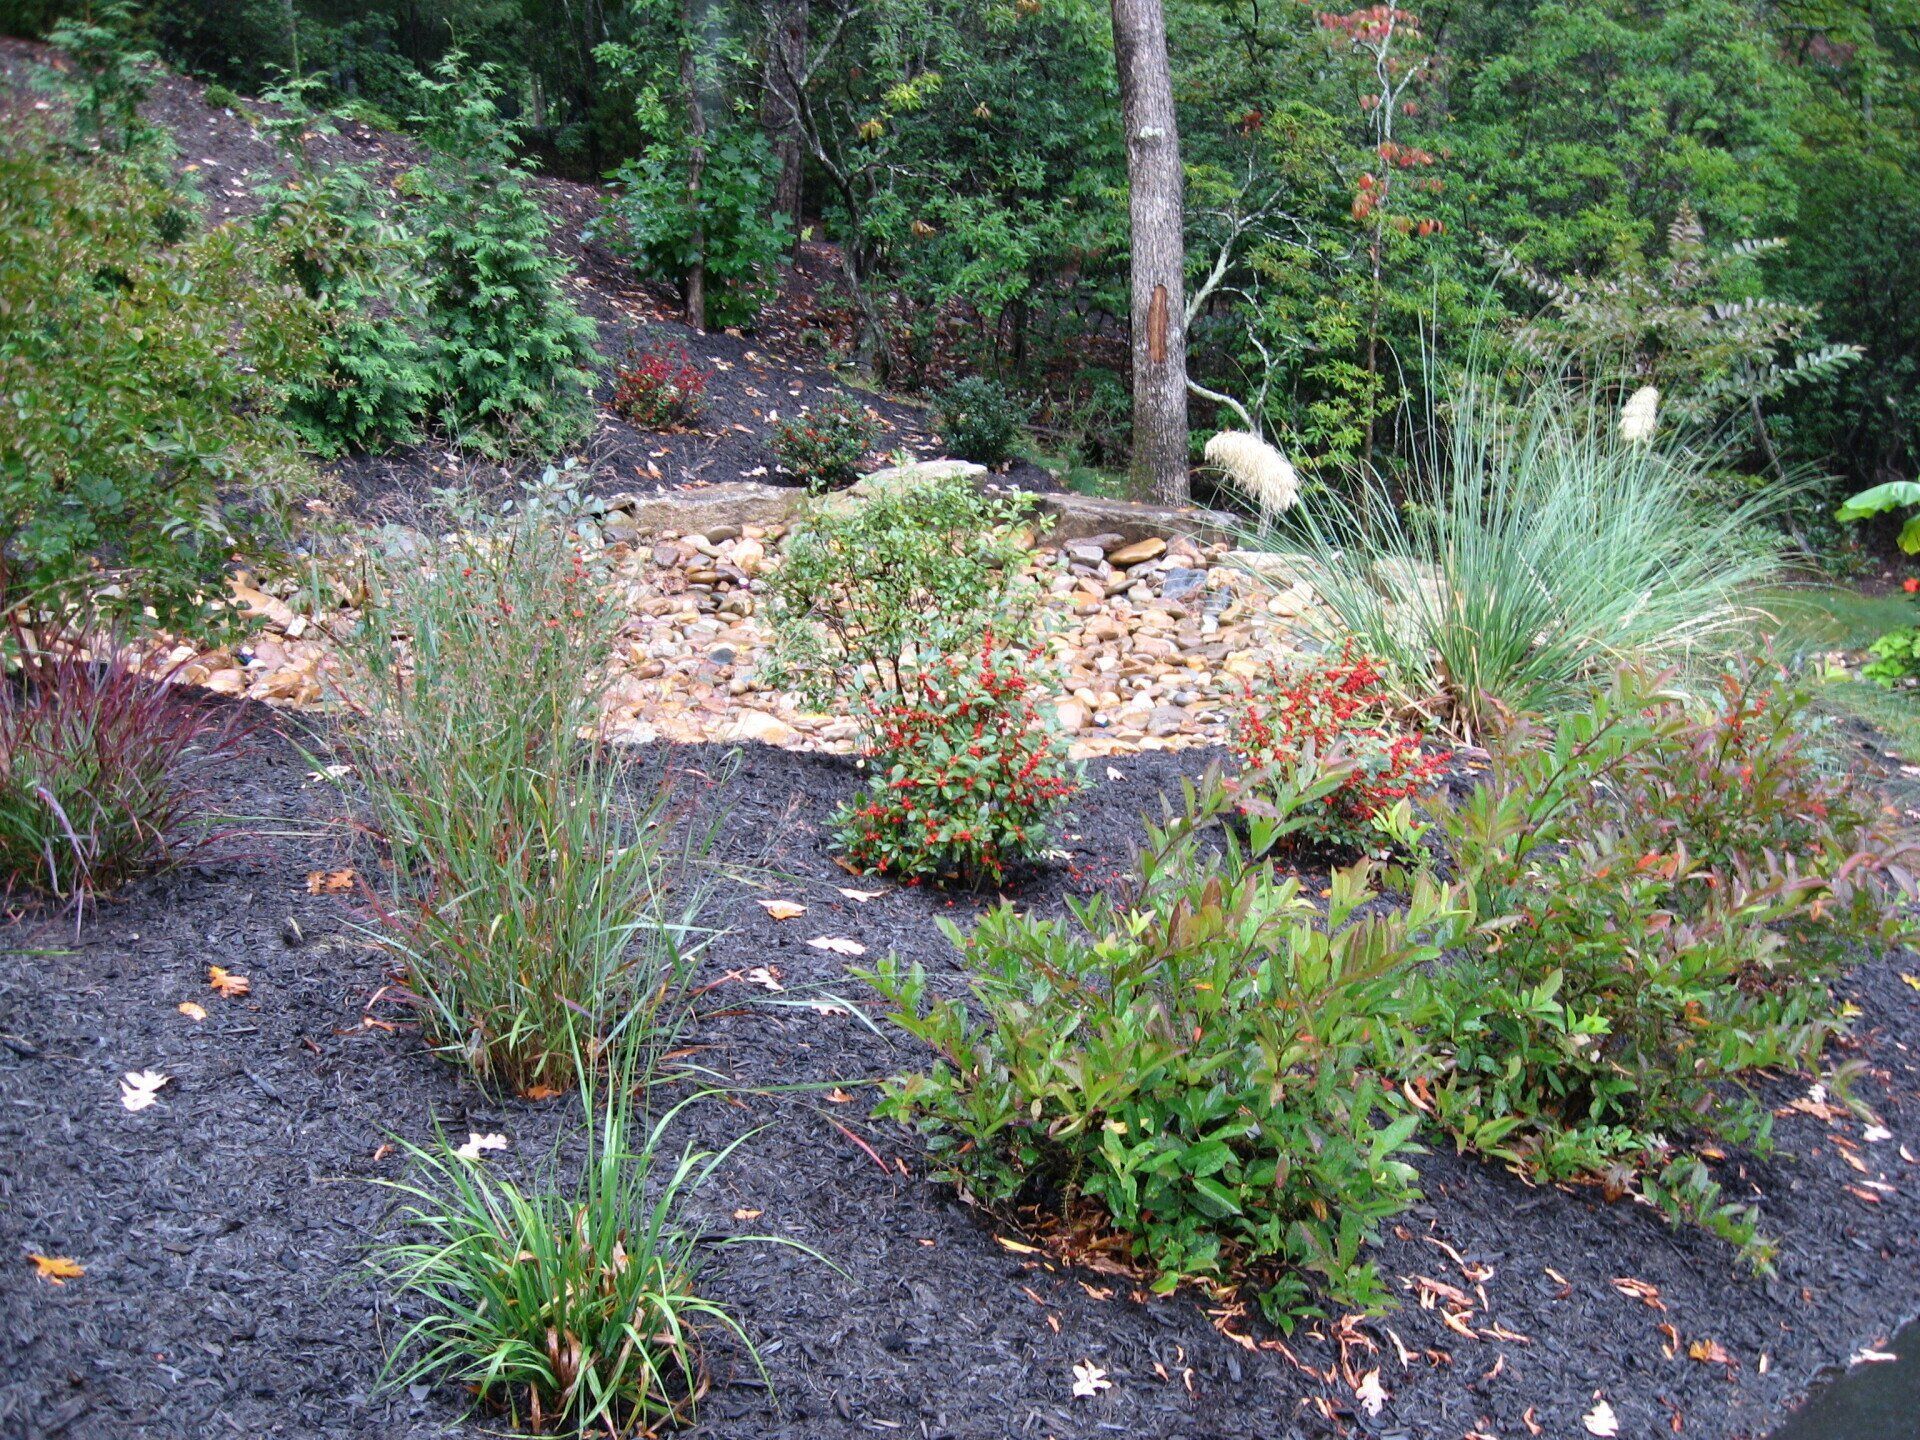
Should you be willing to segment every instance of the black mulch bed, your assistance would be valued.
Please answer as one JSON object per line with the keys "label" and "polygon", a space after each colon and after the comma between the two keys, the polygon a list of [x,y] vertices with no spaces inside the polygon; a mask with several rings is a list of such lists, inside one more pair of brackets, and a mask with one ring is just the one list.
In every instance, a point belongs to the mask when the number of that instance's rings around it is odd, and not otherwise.
{"label": "black mulch bed", "polygon": [[[883,430],[870,461],[904,448],[922,457],[943,454],[928,407],[915,401],[850,388],[828,367],[825,343],[846,347],[850,330],[844,313],[820,304],[822,286],[845,289],[834,249],[822,244],[805,245],[798,265],[780,271],[781,293],[752,331],[695,331],[682,322],[671,287],[644,282],[603,244],[583,241],[582,228],[600,213],[603,187],[542,176],[533,183],[557,223],[551,242],[568,264],[574,302],[599,326],[595,425],[571,451],[580,489],[600,496],[750,480],[787,485],[769,445],[778,419],[834,395],[851,395],[878,415]],[[201,83],[174,75],[158,79],[143,113],[174,139],[176,168],[195,188],[210,224],[245,218],[261,209],[261,188],[291,173],[274,140],[241,112],[208,106]],[[456,483],[505,492],[541,467],[522,463],[505,469],[428,443],[378,455],[348,457],[327,467],[361,518],[408,521],[436,488]],[[613,371],[631,349],[679,345],[708,373],[707,402],[694,427],[669,434],[638,430],[609,409]],[[417,140],[357,123],[342,123],[337,134],[308,142],[317,161],[367,165],[384,187],[426,157]],[[0,111],[46,99],[36,75],[54,56],[46,46],[0,37]],[[1047,491],[1059,488],[1047,471],[1024,461],[1011,465],[1004,480],[1016,488]],[[246,99],[243,108],[268,112],[272,107]]]}
{"label": "black mulch bed", "polygon": [[[1900,978],[1912,958],[1871,961],[1853,980],[1871,1099],[1896,1138],[1860,1145],[1860,1125],[1784,1115],[1775,1160],[1726,1167],[1730,1189],[1756,1185],[1783,1250],[1777,1280],[1744,1280],[1723,1245],[1586,1190],[1531,1189],[1498,1170],[1442,1152],[1420,1158],[1428,1200],[1391,1229],[1378,1257],[1404,1305],[1359,1326],[1392,1399],[1376,1419],[1300,1367],[1329,1370],[1338,1352],[1321,1329],[1296,1331],[1291,1364],[1262,1326],[1235,1320],[1244,1344],[1219,1334],[1197,1294],[1139,1303],[1114,1275],[1067,1271],[998,1243],[1010,1233],[926,1181],[915,1141],[867,1118],[870,1080],[921,1057],[846,1016],[760,1002],[858,994],[841,958],[805,942],[833,935],[922,960],[949,992],[961,979],[934,917],[969,918],[980,902],[898,887],[864,905],[845,898],[822,832],[831,807],[856,783],[852,762],[749,747],[736,763],[716,747],[647,752],[646,766],[674,765],[687,803],[722,819],[727,856],[763,867],[723,891],[724,934],[704,964],[710,1011],[690,1032],[699,1061],[743,1086],[816,1086],[690,1111],[685,1136],[715,1146],[759,1124],[693,1215],[706,1234],[773,1233],[814,1246],[845,1274],[782,1246],[716,1249],[706,1286],[739,1309],[766,1356],[778,1406],[741,1355],[720,1346],[698,1435],[1130,1436],[1521,1435],[1578,1436],[1597,1395],[1612,1404],[1625,1437],[1762,1435],[1816,1376],[1920,1306],[1920,1175],[1896,1150],[1920,1153],[1920,995]],[[424,1436],[461,1432],[459,1394],[374,1394],[384,1340],[400,1321],[354,1268],[390,1201],[371,1181],[403,1172],[376,1151],[391,1134],[425,1139],[435,1113],[452,1132],[501,1130],[512,1148],[487,1163],[517,1170],[543,1154],[570,1104],[488,1101],[393,1022],[379,961],[355,938],[356,901],[307,893],[308,872],[352,862],[335,800],[292,746],[267,738],[220,774],[220,802],[258,832],[225,857],[146,882],[87,921],[0,959],[0,1436]],[[1205,755],[1096,762],[1097,785],[1079,802],[1063,859],[1030,880],[1019,898],[1046,911],[1126,866],[1138,823]],[[1403,1289],[1417,1275],[1477,1293],[1463,1268],[1491,1268],[1465,1337]],[[119,1104],[119,1076],[149,1067],[171,1075],[157,1106],[135,1115]],[[1731,1368],[1663,1356],[1661,1324],[1725,1348]],[[75,1256],[87,1274],[58,1288],[33,1276],[26,1252]],[[207,987],[209,963],[250,975],[251,998],[224,1000]],[[1092,1401],[1070,1398],[1073,1364],[1102,1367],[1114,1386]],[[1664,1312],[1625,1296],[1609,1282],[1627,1276],[1658,1288]],[[779,972],[783,996],[725,976],[761,965]],[[809,913],[776,923],[754,902],[799,899]],[[1869,1169],[1856,1173],[1834,1143],[1845,1136]]]}

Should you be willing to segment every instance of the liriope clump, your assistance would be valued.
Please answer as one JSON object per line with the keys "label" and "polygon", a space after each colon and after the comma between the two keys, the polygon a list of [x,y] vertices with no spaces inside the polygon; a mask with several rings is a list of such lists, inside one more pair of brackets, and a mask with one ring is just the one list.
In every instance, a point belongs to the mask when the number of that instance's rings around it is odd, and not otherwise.
{"label": "liriope clump", "polygon": [[1292,507],[1299,499],[1299,481],[1293,466],[1279,450],[1256,435],[1245,431],[1228,430],[1217,433],[1207,442],[1204,455],[1207,464],[1219,470],[1243,493],[1257,504],[1264,515],[1278,514]]}

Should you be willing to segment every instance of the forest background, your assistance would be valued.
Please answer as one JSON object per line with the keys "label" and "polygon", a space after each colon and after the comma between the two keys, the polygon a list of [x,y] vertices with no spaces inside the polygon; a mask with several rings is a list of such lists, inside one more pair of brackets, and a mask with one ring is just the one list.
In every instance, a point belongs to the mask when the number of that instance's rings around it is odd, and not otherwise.
{"label": "forest background", "polygon": [[[1619,399],[1652,384],[1724,443],[1729,487],[1798,486],[1797,530],[1823,549],[1835,496],[1914,472],[1920,432],[1920,11],[1917,0],[1544,0],[1438,0],[1429,8],[1325,12],[1292,0],[1165,0],[1185,174],[1189,374],[1202,391],[1233,397],[1315,485],[1404,455],[1449,366],[1548,356]],[[453,50],[495,71],[532,157],[555,174],[612,181],[608,214],[643,270],[682,287],[699,260],[709,324],[750,327],[797,241],[831,241],[836,275],[823,300],[847,315],[848,362],[895,391],[935,390],[973,372],[1007,385],[1049,456],[1093,473],[1122,466],[1129,449],[1127,165],[1106,0],[508,0],[164,0],[141,11],[147,42],[174,67],[249,95],[291,74],[319,79],[335,105],[401,129],[421,107],[421,78]],[[6,29],[39,34],[73,8],[52,0],[14,0]],[[1196,399],[1194,447],[1239,416]]]}

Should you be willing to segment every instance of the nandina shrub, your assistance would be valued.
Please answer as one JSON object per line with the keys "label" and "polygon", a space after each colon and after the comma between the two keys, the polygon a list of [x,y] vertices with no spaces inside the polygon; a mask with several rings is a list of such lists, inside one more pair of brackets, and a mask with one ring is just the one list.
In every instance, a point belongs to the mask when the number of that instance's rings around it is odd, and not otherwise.
{"label": "nandina shrub", "polygon": [[639,429],[664,430],[688,424],[697,417],[703,405],[708,381],[708,375],[691,361],[683,346],[664,345],[643,350],[629,349],[626,363],[616,369],[612,402],[615,410]]}
{"label": "nandina shrub", "polygon": [[778,423],[771,447],[783,467],[813,490],[828,490],[846,487],[858,479],[860,463],[879,436],[879,426],[863,405],[838,395],[802,410],[798,416]]}
{"label": "nandina shrub", "polygon": [[1694,1220],[1736,1242],[1756,1264],[1770,1257],[1751,1206],[1724,1200],[1699,1155],[1711,1140],[1766,1151],[1772,1115],[1751,1080],[1760,1070],[1818,1071],[1824,1048],[1847,1024],[1835,981],[1862,944],[1894,944],[1912,932],[1898,902],[1912,894],[1913,851],[1864,787],[1820,773],[1799,740],[1808,697],[1756,667],[1726,677],[1711,707],[1689,702],[1661,678],[1629,673],[1549,734],[1519,725],[1497,743],[1486,779],[1440,819],[1461,881],[1472,894],[1481,925],[1449,965],[1435,970],[1428,1052],[1434,1117],[1460,1144],[1544,1179],[1591,1178],[1616,1195],[1639,1190],[1673,1218]]}
{"label": "nandina shrub", "polygon": [[1271,1319],[1286,1325],[1315,1309],[1314,1287],[1345,1309],[1384,1306],[1389,1296],[1363,1251],[1380,1224],[1417,1200],[1417,1174],[1404,1160],[1420,1117],[1381,1067],[1419,1007],[1418,972],[1456,939],[1463,920],[1449,888],[1417,876],[1405,909],[1378,905],[1380,866],[1369,858],[1333,874],[1324,921],[1297,877],[1278,871],[1272,855],[1285,823],[1256,816],[1214,848],[1206,824],[1230,804],[1220,789],[1188,790],[1186,812],[1148,831],[1136,882],[1049,920],[1001,904],[967,937],[948,924],[973,992],[969,1000],[931,997],[922,967],[886,959],[867,973],[895,1022],[934,1051],[932,1069],[887,1081],[880,1110],[926,1136],[937,1175],[989,1207],[1032,1203],[1073,1214],[1093,1203],[1165,1293],[1186,1279],[1247,1284]]}
{"label": "nandina shrub", "polygon": [[116,646],[99,658],[84,658],[63,643],[57,653],[34,652],[17,674],[0,681],[0,867],[8,895],[24,891],[78,904],[113,890],[143,871],[164,867],[196,839],[189,833],[208,805],[202,779],[207,766],[239,749],[247,727],[238,708],[197,703],[168,685],[178,669],[155,678],[140,674]]}
{"label": "nandina shrub", "polygon": [[1337,659],[1323,658],[1284,668],[1276,664],[1262,682],[1248,681],[1230,744],[1241,771],[1238,782],[1244,810],[1271,809],[1276,790],[1311,790],[1317,797],[1309,808],[1294,816],[1297,837],[1332,849],[1363,850],[1377,846],[1383,838],[1374,821],[1431,782],[1443,770],[1446,756],[1429,748],[1422,733],[1398,725],[1380,664],[1348,644]]}
{"label": "nandina shrub", "polygon": [[944,656],[907,680],[897,697],[870,700],[872,736],[866,758],[877,774],[837,816],[837,840],[851,862],[863,870],[909,878],[942,877],[973,884],[1004,879],[1010,863],[1034,857],[1044,846],[1048,824],[1064,800],[1080,787],[1062,736],[1048,728],[1033,698],[1028,654],[995,646],[990,633],[979,653]]}

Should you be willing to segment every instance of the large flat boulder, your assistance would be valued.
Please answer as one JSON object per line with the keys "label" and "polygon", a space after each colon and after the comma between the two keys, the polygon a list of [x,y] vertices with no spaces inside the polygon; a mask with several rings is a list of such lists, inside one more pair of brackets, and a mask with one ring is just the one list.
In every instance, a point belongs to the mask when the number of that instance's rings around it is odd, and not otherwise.
{"label": "large flat boulder", "polygon": [[634,531],[645,535],[669,531],[681,534],[704,534],[717,527],[771,526],[789,523],[806,497],[806,491],[797,488],[742,482],[610,498],[609,507],[632,514]]}
{"label": "large flat boulder", "polygon": [[1232,541],[1241,526],[1231,514],[1194,507],[1170,507],[1063,492],[1034,495],[1035,513],[1053,521],[1045,532],[1045,543],[1058,544],[1096,537],[1111,541],[1115,537],[1126,544],[1152,539],[1185,535],[1203,543]]}

